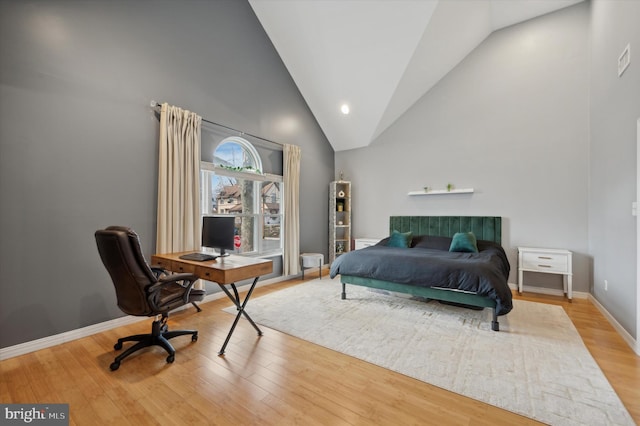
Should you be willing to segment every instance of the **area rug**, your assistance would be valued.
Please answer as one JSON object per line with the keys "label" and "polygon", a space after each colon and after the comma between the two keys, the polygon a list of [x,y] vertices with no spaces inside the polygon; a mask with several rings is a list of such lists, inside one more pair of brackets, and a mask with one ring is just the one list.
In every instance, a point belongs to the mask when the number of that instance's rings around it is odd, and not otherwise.
{"label": "area rug", "polygon": [[[490,310],[478,311],[348,285],[347,300],[340,300],[341,286],[338,280],[323,279],[311,281],[250,300],[246,311],[259,324],[489,404],[553,425],[634,425],[633,420],[585,346],[573,324],[560,306],[515,300],[513,312],[499,318],[500,332],[490,331]],[[224,310],[236,314],[235,307]]]}

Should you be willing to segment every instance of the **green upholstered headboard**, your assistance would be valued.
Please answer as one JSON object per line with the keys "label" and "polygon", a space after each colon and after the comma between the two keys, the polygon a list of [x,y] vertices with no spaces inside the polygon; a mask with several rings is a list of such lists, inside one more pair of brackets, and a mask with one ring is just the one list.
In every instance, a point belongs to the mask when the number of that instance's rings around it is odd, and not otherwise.
{"label": "green upholstered headboard", "polygon": [[389,230],[390,234],[394,229],[400,232],[406,232],[411,231],[414,236],[419,235],[426,235],[451,237],[457,232],[473,232],[477,239],[491,241],[501,244],[501,240],[502,222],[501,217],[467,216],[391,216]]}

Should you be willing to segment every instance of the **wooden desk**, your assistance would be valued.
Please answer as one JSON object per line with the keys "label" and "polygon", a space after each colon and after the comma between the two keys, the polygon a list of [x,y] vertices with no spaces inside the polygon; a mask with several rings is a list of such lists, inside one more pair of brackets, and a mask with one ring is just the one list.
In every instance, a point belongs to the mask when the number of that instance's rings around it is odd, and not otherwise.
{"label": "wooden desk", "polygon": [[[241,316],[244,315],[261,337],[262,332],[246,312],[245,308],[257,283],[260,276],[273,272],[273,264],[270,260],[232,255],[211,261],[200,262],[180,259],[180,256],[193,251],[151,255],[151,263],[176,273],[193,273],[199,278],[216,283],[220,286],[230,300],[236,305],[238,312],[231,328],[221,349],[218,354],[223,355],[232,334]],[[236,287],[235,282],[248,279],[254,279],[244,301],[241,301]],[[228,285],[233,292],[229,291]]]}

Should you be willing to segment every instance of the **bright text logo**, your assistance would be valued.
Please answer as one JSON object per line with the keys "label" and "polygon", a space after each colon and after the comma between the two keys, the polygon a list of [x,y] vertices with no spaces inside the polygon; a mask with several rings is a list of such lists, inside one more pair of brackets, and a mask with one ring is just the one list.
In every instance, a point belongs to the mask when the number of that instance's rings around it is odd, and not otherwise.
{"label": "bright text logo", "polygon": [[29,424],[33,423],[39,425],[69,425],[69,404],[0,404],[0,418],[2,425]]}

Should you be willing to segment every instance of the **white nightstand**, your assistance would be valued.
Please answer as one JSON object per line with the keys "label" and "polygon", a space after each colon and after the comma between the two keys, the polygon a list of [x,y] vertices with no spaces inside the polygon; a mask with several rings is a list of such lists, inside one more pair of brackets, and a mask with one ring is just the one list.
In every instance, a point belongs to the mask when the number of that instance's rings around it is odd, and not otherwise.
{"label": "white nightstand", "polygon": [[376,244],[382,239],[378,238],[356,238],[354,247],[355,249],[356,250],[371,246]]}
{"label": "white nightstand", "polygon": [[523,290],[523,276],[525,271],[558,274],[563,274],[563,291],[571,302],[572,298],[572,252],[564,249],[556,249],[536,248],[518,247],[518,290],[521,294]]}

